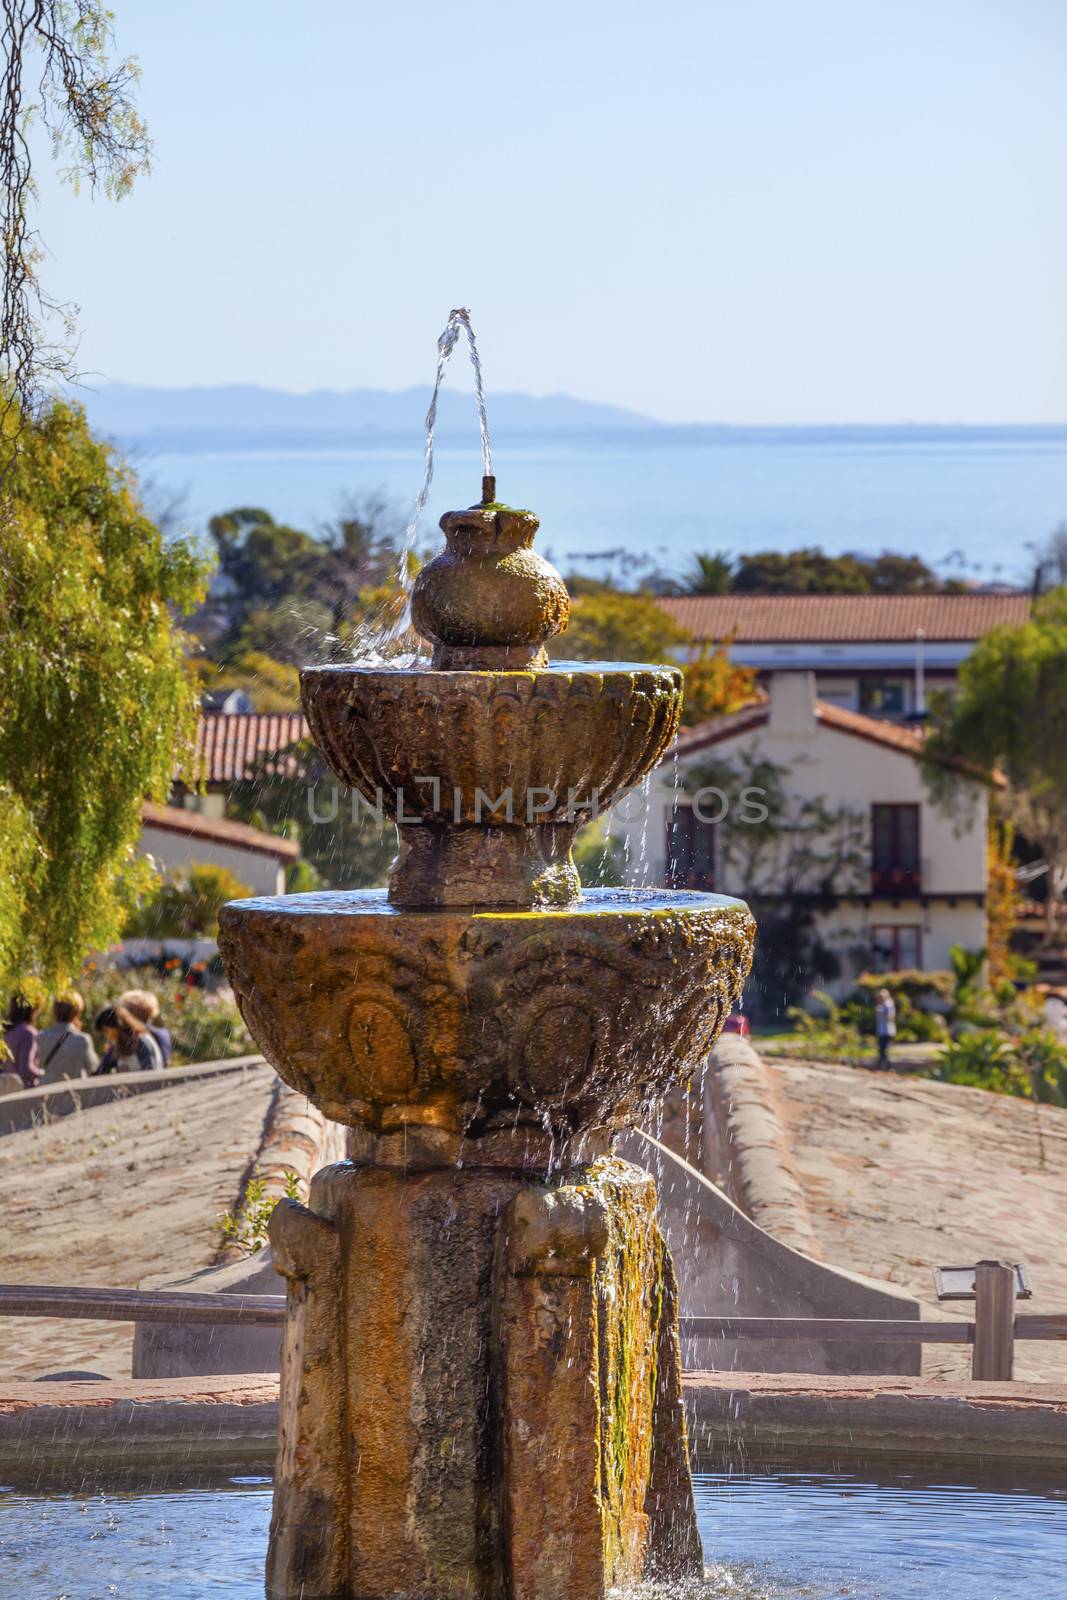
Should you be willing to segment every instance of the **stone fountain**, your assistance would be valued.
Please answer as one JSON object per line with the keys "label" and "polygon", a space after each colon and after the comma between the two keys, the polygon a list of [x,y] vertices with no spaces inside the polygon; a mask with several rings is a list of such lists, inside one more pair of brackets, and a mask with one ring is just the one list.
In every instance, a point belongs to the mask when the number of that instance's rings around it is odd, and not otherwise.
{"label": "stone fountain", "polygon": [[235,901],[223,910],[219,944],[245,1020],[278,1073],[350,1130],[350,1159],[315,1176],[308,1207],[283,1200],[271,1221],[272,1260],[289,1285],[278,1456],[266,1586],[273,1600],[349,1597],[406,1600],[596,1600],[611,1588],[648,1577],[680,1579],[702,1570],[683,1424],[675,1274],[656,1220],[653,1180],[610,1154],[612,1139],[706,1056],[745,979],[751,956],[753,921],[742,903],[695,892],[582,891],[570,851],[577,826],[651,771],[678,728],[682,675],[672,667],[546,662],[545,640],[566,628],[571,603],[559,574],[532,550],[537,517],[496,503],[494,479],[484,480],[482,504],[442,518],[447,549],[418,575],[412,621],[433,647],[432,663],[406,670],[337,665],[304,670],[301,694],[314,737],[334,772],[397,820],[400,844],[388,889]]}

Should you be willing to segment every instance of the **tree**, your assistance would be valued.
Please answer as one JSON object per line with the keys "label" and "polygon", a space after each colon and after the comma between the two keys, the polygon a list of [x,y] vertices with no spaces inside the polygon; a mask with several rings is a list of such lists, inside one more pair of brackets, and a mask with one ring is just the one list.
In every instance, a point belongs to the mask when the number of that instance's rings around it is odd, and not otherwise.
{"label": "tree", "polygon": [[243,690],[250,698],[256,711],[266,713],[300,710],[299,672],[296,667],[259,651],[250,651],[227,664],[220,666],[206,657],[195,658],[190,664],[190,668],[202,692],[222,690]]}
{"label": "tree", "polygon": [[865,593],[870,591],[869,576],[862,563],[852,556],[830,558],[819,547],[808,547],[789,552],[768,551],[740,556],[734,576],[733,588],[736,593],[782,593],[799,594],[822,593]]}
{"label": "tree", "polygon": [[729,593],[732,587],[734,568],[734,561],[727,553],[720,551],[712,554],[696,553],[692,558],[689,569],[680,582],[679,592],[691,595],[719,595]]}
{"label": "tree", "polygon": [[550,654],[561,659],[675,663],[679,649],[692,643],[692,637],[649,595],[606,590],[580,597],[575,601],[567,630],[548,643]]}
{"label": "tree", "polygon": [[726,645],[713,647],[703,644],[692,648],[683,666],[685,685],[682,719],[686,725],[693,726],[739,709],[753,699],[756,693],[756,674],[754,669],[732,662]]}
{"label": "tree", "polygon": [[81,408],[58,404],[34,421],[12,409],[2,424],[7,445],[21,429],[21,445],[7,476],[8,514],[0,520],[0,910],[0,983],[33,973],[60,987],[88,950],[115,937],[131,898],[138,870],[132,856],[144,798],[164,802],[195,730],[196,691],[184,663],[184,641],[170,610],[189,611],[202,596],[205,571],[192,549],[179,539],[165,543],[139,506],[132,477],[111,450],[93,439]]}
{"label": "tree", "polygon": [[884,552],[872,560],[864,560],[854,555],[828,556],[820,547],[808,547],[789,552],[766,551],[740,557],[733,575],[732,588],[737,593],[839,594],[936,592],[949,587],[918,557]]}
{"label": "tree", "polygon": [[335,652],[367,613],[366,595],[378,596],[383,587],[396,589],[400,547],[397,531],[388,526],[385,507],[373,501],[364,506],[350,505],[319,537],[275,521],[270,512],[258,507],[235,508],[209,520],[209,533],[218,554],[219,580],[195,626],[210,650],[228,664],[252,653],[270,656],[280,663],[296,666]]}
{"label": "tree", "polygon": [[680,626],[651,595],[608,590],[577,598],[567,630],[547,644],[551,655],[561,659],[664,663],[681,667],[685,683],[682,720],[689,726],[734,710],[751,699],[755,691],[755,674],[748,668],[731,663],[726,647],[698,646],[691,633]]}
{"label": "tree", "polygon": [[1057,907],[1067,889],[1067,739],[1062,734],[1067,725],[1067,589],[1056,589],[1038,601],[1028,622],[996,628],[983,637],[959,669],[957,695],[934,699],[932,731],[926,747],[926,782],[933,792],[949,794],[959,782],[959,762],[989,774],[998,766],[1009,781],[1002,803],[1020,833],[1040,847],[1047,865],[1048,933],[1055,929]]}
{"label": "tree", "polygon": [[[7,390],[23,418],[32,416],[47,378],[72,378],[72,310],[48,299],[36,275],[43,251],[30,217],[36,190],[27,127],[35,116],[51,136],[54,152],[66,152],[71,162],[62,175],[76,187],[82,183],[113,198],[122,198],[149,165],[150,143],[131,96],[139,71],[132,57],[111,65],[107,53],[112,41],[112,15],[96,0],[1,0],[4,60],[0,82],[0,219],[4,243],[0,315],[0,358]],[[58,343],[50,326],[58,319],[65,329]],[[4,435],[9,449],[14,435]],[[36,57],[39,74],[31,69]]]}

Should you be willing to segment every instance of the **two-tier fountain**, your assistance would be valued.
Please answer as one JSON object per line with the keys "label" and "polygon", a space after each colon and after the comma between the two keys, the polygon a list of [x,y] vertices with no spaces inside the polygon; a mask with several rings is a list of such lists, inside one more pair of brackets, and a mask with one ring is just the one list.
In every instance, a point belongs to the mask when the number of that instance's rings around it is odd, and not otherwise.
{"label": "two-tier fountain", "polygon": [[702,1569],[683,1423],[675,1282],[648,1175],[610,1156],[612,1138],[706,1056],[747,975],[753,923],[743,904],[700,892],[582,891],[570,852],[577,826],[650,771],[678,728],[682,675],[671,667],[546,662],[545,640],[566,628],[571,603],[559,574],[531,549],[537,517],[499,504],[487,477],[481,505],[442,518],[448,549],[420,573],[413,596],[413,623],[433,647],[432,664],[409,670],[339,666],[306,669],[301,692],[314,736],[335,773],[397,819],[400,842],[388,889],[237,901],[222,912],[220,946],[246,1022],[280,1075],[351,1130],[350,1159],[316,1175],[307,1207],[283,1201],[271,1222],[273,1262],[288,1282],[279,1446],[266,1587],[275,1600],[342,1597],[407,1600],[592,1600],[643,1577],[684,1578]]}

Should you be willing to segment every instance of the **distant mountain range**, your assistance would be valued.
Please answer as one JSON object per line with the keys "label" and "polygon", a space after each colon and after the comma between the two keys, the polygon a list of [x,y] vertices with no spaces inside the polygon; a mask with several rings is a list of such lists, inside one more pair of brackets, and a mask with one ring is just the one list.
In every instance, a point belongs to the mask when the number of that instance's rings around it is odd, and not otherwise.
{"label": "distant mountain range", "polygon": [[[320,446],[379,436],[420,439],[431,391],[423,386],[396,392],[368,389],[344,391],[322,390],[299,394],[247,385],[173,389],[116,384],[79,394],[95,430],[127,443],[186,450],[219,447]],[[620,408],[559,395],[536,397],[520,393],[497,393],[488,397],[490,427],[494,434],[554,434],[656,429],[662,426],[653,419]],[[438,431],[442,436],[471,434],[478,427],[471,394],[445,390],[438,401]]]}

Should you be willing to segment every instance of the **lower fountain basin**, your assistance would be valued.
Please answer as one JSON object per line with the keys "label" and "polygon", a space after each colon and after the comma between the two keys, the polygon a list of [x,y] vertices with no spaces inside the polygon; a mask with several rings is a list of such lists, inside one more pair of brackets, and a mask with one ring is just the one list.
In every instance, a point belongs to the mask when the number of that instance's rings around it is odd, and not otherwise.
{"label": "lower fountain basin", "polygon": [[283,1079],[306,1094],[331,1118],[381,1134],[418,1123],[470,1138],[527,1125],[559,1140],[590,1129],[615,1130],[704,1059],[740,993],[751,961],[754,921],[743,902],[716,895],[682,891],[587,890],[575,908],[529,912],[452,909],[398,912],[381,891],[336,892],[234,901],[221,912],[219,946],[242,1013],[258,1044]]}

